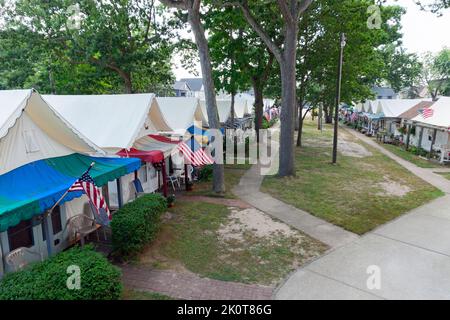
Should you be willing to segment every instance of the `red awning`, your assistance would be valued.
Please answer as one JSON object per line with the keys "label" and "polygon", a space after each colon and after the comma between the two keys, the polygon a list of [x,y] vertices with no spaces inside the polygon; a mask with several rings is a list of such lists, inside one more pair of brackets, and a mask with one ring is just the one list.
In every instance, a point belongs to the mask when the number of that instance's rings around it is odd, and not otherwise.
{"label": "red awning", "polygon": [[145,162],[154,163],[159,163],[163,161],[164,161],[164,155],[162,151],[157,150],[147,151],[143,151],[132,148],[128,150],[123,149],[119,152],[117,154],[122,157],[131,158],[138,158]]}

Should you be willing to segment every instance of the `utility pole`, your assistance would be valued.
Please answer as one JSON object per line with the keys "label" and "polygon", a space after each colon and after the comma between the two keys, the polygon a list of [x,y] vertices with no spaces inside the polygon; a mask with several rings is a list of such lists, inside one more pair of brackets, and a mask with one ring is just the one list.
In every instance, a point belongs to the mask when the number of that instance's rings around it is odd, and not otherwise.
{"label": "utility pole", "polygon": [[339,56],[338,69],[336,97],[336,101],[334,117],[334,126],[333,149],[333,156],[332,163],[335,164],[337,163],[337,150],[338,134],[339,108],[341,97],[341,88],[342,76],[343,54],[346,43],[345,33],[341,33],[340,40],[340,49]]}

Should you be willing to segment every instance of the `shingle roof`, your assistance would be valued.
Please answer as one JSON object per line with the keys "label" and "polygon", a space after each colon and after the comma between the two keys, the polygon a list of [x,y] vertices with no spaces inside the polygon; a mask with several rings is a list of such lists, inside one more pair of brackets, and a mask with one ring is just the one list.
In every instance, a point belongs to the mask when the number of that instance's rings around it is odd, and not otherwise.
{"label": "shingle roof", "polygon": [[187,86],[189,90],[190,89],[189,84],[188,86],[187,82],[183,81],[176,81],[173,85],[173,89],[176,90],[185,90],[185,86]]}
{"label": "shingle roof", "polygon": [[421,102],[404,112],[397,117],[408,120],[410,120],[417,116],[419,112],[420,109],[423,109],[431,106],[435,102],[431,101],[421,101]]}
{"label": "shingle roof", "polygon": [[203,85],[203,79],[201,78],[184,78],[179,81],[186,82],[191,90],[195,92],[196,91],[201,91],[201,89]]}

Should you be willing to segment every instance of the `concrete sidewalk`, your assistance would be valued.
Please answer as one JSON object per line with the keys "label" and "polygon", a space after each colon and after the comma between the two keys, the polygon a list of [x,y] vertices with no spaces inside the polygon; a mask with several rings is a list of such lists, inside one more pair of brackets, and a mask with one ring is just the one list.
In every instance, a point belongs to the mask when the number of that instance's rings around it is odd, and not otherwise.
{"label": "concrete sidewalk", "polygon": [[[450,193],[443,197],[435,200],[404,215],[391,222],[376,229],[357,240],[337,249],[318,259],[291,275],[284,284],[279,287],[275,295],[277,299],[450,299]],[[419,177],[447,193],[450,191],[450,181],[426,169],[419,168],[389,152],[372,140],[357,133],[346,130],[380,151]],[[376,267],[380,272],[380,288],[369,289],[367,282],[371,276],[368,272],[369,267]]]}

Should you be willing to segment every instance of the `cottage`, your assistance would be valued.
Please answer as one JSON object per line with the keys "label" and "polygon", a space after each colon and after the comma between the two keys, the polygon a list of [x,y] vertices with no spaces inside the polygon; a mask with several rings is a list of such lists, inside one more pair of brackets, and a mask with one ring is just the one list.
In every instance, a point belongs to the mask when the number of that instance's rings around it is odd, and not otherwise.
{"label": "cottage", "polygon": [[[33,261],[41,260],[51,254],[65,249],[74,239],[69,219],[80,214],[93,215],[86,196],[80,191],[72,192],[62,197],[71,186],[88,168],[92,162],[95,164],[90,173],[98,187],[102,186],[138,169],[141,162],[137,159],[105,158],[104,153],[98,146],[75,128],[53,108],[34,90],[9,90],[0,92],[0,274],[15,270],[23,264]],[[60,200],[59,205],[49,214],[45,213]],[[16,264],[18,256],[21,260],[20,265]],[[80,203],[88,205],[79,206]]]}

